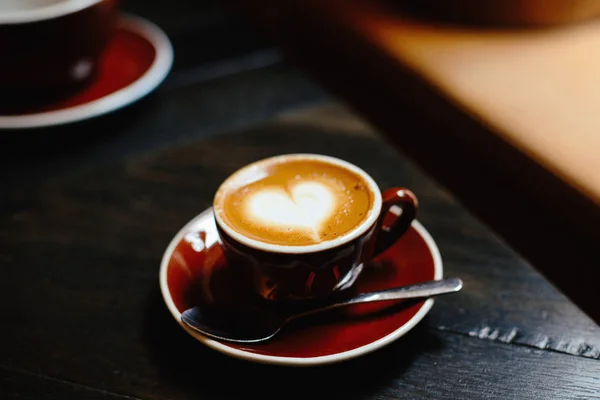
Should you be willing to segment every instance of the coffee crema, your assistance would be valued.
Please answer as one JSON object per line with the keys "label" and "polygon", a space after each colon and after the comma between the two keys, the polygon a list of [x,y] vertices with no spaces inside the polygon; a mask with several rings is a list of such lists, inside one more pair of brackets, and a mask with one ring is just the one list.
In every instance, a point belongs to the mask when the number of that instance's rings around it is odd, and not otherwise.
{"label": "coffee crema", "polygon": [[278,157],[253,164],[237,172],[227,179],[219,189],[215,197],[214,208],[225,224],[238,233],[252,239],[265,243],[292,246],[314,245],[339,238],[350,232],[367,219],[374,202],[374,194],[366,181],[359,175],[341,166],[320,159]]}

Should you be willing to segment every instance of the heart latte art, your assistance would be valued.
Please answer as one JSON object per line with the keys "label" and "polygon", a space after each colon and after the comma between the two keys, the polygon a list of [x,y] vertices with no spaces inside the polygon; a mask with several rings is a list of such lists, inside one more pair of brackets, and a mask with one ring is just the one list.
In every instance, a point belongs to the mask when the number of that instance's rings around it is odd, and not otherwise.
{"label": "heart latte art", "polygon": [[301,159],[269,164],[261,164],[233,175],[220,188],[215,199],[215,209],[227,225],[247,237],[267,243],[286,245],[309,245],[335,239],[351,231],[366,219],[373,202],[373,196],[367,185],[359,175],[337,165],[319,160]]}
{"label": "heart latte art", "polygon": [[249,218],[265,228],[287,229],[291,231],[300,229],[313,236],[316,242],[321,240],[322,225],[333,216],[336,206],[336,198],[332,190],[320,182],[300,181],[294,185],[290,185],[289,192],[278,186],[264,188],[249,195],[242,206]]}

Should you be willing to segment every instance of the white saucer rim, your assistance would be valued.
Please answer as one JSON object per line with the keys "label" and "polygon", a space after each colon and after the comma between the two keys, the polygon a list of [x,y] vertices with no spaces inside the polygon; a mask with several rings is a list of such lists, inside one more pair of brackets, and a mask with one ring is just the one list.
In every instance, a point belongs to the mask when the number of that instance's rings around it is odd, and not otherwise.
{"label": "white saucer rim", "polygon": [[28,129],[55,126],[76,122],[100,116],[114,111],[134,103],[148,94],[162,83],[170,71],[173,63],[174,54],[172,45],[167,35],[155,24],[150,21],[138,16],[126,13],[121,13],[119,21],[129,29],[146,38],[155,48],[156,55],[153,63],[147,71],[138,79],[132,83],[108,95],[90,102],[67,108],[40,113],[4,116],[0,115],[0,129]]}
{"label": "white saucer rim", "polygon": [[[159,280],[161,292],[166,305],[173,317],[184,330],[193,337],[208,347],[232,357],[258,363],[286,366],[306,367],[336,363],[354,358],[370,353],[391,343],[406,334],[422,320],[434,304],[434,299],[429,299],[425,301],[417,313],[406,323],[391,333],[375,341],[351,350],[329,355],[313,357],[287,357],[258,354],[232,347],[204,336],[193,331],[182,323],[179,312],[172,299],[167,283],[167,271],[170,258],[177,245],[191,227],[207,214],[212,214],[212,206],[196,216],[180,229],[170,242],[163,255],[159,273]],[[435,241],[423,225],[415,219],[411,225],[421,236],[428,246],[434,262],[434,279],[443,279],[443,265],[440,251]]]}

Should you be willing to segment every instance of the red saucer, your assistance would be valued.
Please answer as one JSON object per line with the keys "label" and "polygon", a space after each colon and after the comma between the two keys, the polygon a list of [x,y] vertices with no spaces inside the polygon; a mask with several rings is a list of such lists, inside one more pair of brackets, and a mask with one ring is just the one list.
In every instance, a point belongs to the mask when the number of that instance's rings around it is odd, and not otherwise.
{"label": "red saucer", "polygon": [[[388,304],[363,304],[345,308],[342,318],[329,316],[314,323],[299,324],[285,329],[272,340],[257,344],[237,344],[221,342],[205,337],[186,328],[180,321],[180,313],[191,306],[205,306],[214,302],[230,301],[256,301],[243,295],[235,287],[239,284],[231,274],[222,255],[212,213],[209,209],[187,224],[173,239],[163,257],[160,275],[161,288],[165,302],[176,320],[193,336],[210,347],[232,356],[258,362],[289,365],[314,365],[340,361],[368,353],[395,340],[413,328],[426,315],[433,303],[432,299],[405,307],[392,307]],[[435,279],[442,279],[442,263],[436,244],[421,224],[415,220],[412,227],[399,242],[383,254],[363,271],[356,284],[356,292],[373,291]]]}
{"label": "red saucer", "polygon": [[144,96],[161,83],[172,66],[173,52],[170,42],[164,33],[155,25],[141,18],[132,16],[122,16],[118,28],[100,62],[98,72],[93,81],[79,91],[52,103],[25,110],[0,110],[0,128],[28,128],[54,125],[76,121],[100,115],[125,106]]}

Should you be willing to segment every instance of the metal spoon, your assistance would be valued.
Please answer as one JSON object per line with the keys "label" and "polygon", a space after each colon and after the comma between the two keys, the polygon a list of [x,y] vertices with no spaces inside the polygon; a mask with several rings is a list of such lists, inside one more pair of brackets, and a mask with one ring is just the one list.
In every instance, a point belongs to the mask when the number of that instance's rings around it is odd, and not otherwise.
{"label": "metal spoon", "polygon": [[214,306],[203,308],[193,307],[183,312],[181,316],[182,322],[193,330],[204,335],[223,341],[242,343],[253,343],[266,341],[274,337],[286,323],[296,319],[321,312],[354,304],[392,300],[424,298],[456,292],[462,288],[462,280],[458,278],[449,278],[441,280],[436,280],[384,290],[364,293],[343,301],[331,303],[311,310],[291,315],[285,315],[266,307],[261,307],[244,304]]}

